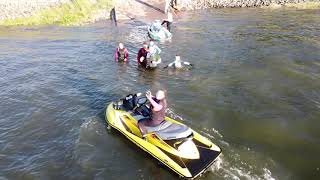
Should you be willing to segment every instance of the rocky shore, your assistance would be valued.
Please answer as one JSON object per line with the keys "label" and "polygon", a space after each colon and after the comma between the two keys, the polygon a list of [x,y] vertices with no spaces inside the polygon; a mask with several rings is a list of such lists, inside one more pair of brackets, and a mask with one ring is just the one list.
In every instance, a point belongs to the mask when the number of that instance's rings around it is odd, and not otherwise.
{"label": "rocky shore", "polygon": [[9,19],[13,19],[23,17],[27,17],[31,15],[35,12],[39,10],[59,6],[64,3],[69,2],[71,1],[69,0],[1,0],[0,3],[0,20]]}
{"label": "rocky shore", "polygon": [[274,6],[278,6],[276,7],[284,6],[287,4],[297,4],[303,6],[303,3],[308,3],[312,2],[313,3],[318,7],[320,7],[319,4],[320,4],[320,0],[178,0],[179,4],[178,5],[180,9],[188,9],[186,10],[195,9],[216,8],[222,8],[226,7],[230,8],[243,7],[253,7]]}

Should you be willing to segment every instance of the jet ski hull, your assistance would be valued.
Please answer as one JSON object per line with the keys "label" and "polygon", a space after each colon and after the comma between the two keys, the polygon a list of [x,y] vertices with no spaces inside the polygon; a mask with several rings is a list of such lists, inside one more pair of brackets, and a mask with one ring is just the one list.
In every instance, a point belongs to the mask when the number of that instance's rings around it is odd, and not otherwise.
{"label": "jet ski hull", "polygon": [[[155,134],[147,134],[146,138],[142,138],[142,136],[137,126],[137,122],[135,122],[129,112],[121,110],[116,110],[113,103],[108,105],[105,113],[106,121],[111,127],[117,130],[123,134],[127,138],[143,150],[148,153],[163,164],[182,177],[189,178],[194,178],[201,174],[208,168],[212,165],[221,152],[221,149],[207,139],[196,132],[192,130],[193,135],[192,139],[193,143],[197,146],[199,152],[200,158],[196,159],[184,158],[183,159],[181,154],[171,146],[179,140],[163,140]],[[170,118],[166,117],[166,120],[179,124],[183,124]]]}

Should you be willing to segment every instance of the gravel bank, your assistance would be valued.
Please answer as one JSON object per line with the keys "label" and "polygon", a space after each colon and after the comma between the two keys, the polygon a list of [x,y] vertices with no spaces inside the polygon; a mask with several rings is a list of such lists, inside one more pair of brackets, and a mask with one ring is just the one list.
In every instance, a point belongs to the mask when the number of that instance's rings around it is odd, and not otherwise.
{"label": "gravel bank", "polygon": [[237,7],[257,7],[273,5],[297,4],[307,2],[315,2],[320,3],[320,0],[178,0],[179,4],[178,6],[182,9],[189,9],[187,10],[194,9],[217,8],[230,7],[232,8]]}
{"label": "gravel bank", "polygon": [[[99,9],[92,15],[90,10],[82,13],[86,16],[90,13],[90,18],[85,19],[85,22],[93,22],[97,20],[105,19],[109,18],[110,8],[115,5],[118,19],[131,19],[137,17],[151,17],[153,20],[153,16],[160,17],[163,15],[161,11],[164,9],[165,0],[110,0],[111,5]],[[314,8],[320,8],[320,0],[177,0],[179,9],[187,10],[211,8],[236,7],[260,7],[281,8],[283,4],[286,7],[303,8],[307,9]],[[10,20],[23,17],[29,17],[34,13],[40,10],[48,9],[59,6],[65,3],[72,2],[77,4],[77,0],[0,0],[0,22],[6,20]],[[74,18],[72,12],[65,14],[64,21],[67,18]],[[86,0],[91,4],[95,4],[100,0]],[[12,23],[14,25],[20,25],[25,23]],[[26,24],[34,24],[33,22]],[[45,22],[45,24],[49,24],[50,23]],[[51,22],[55,24],[55,21]],[[25,22],[25,20],[21,21]],[[102,0],[107,1],[109,0]]]}
{"label": "gravel bank", "polygon": [[63,3],[70,2],[70,0],[0,0],[0,20],[9,19],[14,19],[20,17],[27,17],[31,15],[33,13],[39,10],[47,8],[54,7],[61,5]]}

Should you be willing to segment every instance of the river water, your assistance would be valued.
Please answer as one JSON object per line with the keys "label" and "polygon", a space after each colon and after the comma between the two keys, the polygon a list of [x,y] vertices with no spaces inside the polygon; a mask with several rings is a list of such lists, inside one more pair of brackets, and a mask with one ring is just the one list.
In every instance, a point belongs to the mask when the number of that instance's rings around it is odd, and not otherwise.
{"label": "river water", "polygon": [[[320,121],[320,10],[219,9],[181,14],[174,25],[172,42],[159,44],[163,51],[163,65],[172,61],[175,54],[181,55],[183,59],[195,63],[195,68],[190,71],[176,71],[159,69],[154,71],[145,71],[137,68],[135,57],[136,52],[146,38],[147,24],[138,20],[119,23],[117,28],[106,22],[80,27],[22,27],[0,28],[0,164],[0,179],[176,179],[176,175],[158,165],[155,160],[117,133],[107,131],[103,112],[106,104],[129,93],[164,88],[168,89],[169,115],[182,121],[213,141],[222,148],[223,154],[209,172],[203,175],[200,179],[319,179],[320,175]],[[119,41],[124,42],[130,53],[130,64],[116,64],[113,59],[113,52]]]}

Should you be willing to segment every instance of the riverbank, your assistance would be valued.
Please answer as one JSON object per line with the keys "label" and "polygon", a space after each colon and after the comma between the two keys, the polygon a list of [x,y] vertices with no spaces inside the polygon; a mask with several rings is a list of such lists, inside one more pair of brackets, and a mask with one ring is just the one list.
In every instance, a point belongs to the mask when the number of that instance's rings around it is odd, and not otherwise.
{"label": "riverbank", "polygon": [[0,20],[10,19],[14,19],[18,18],[27,17],[31,16],[33,13],[37,11],[51,8],[61,6],[62,4],[70,2],[70,0],[18,0],[20,1],[14,0],[1,0],[0,3]]}
{"label": "riverbank", "polygon": [[320,8],[320,0],[180,0],[180,4],[178,6],[179,9],[193,10],[196,9],[218,8],[227,8],[248,7],[266,7],[270,6],[275,7],[285,7],[292,8],[305,9],[309,9]]}
{"label": "riverbank", "polygon": [[110,10],[114,4],[113,0],[52,0],[48,1],[44,0],[22,0],[18,2],[11,2],[8,0],[5,2],[1,2],[0,8],[0,25],[10,26],[15,25],[52,25],[52,24],[65,26],[72,25],[81,25],[85,23],[93,22],[102,19],[108,19]]}
{"label": "riverbank", "polygon": [[[110,10],[115,6],[117,19],[132,19],[139,18],[143,20],[147,20],[154,19],[154,17],[162,17],[164,14],[164,8],[165,0],[82,0],[21,0],[17,1],[3,0],[0,3],[0,25],[8,26],[23,25],[60,25],[64,26],[75,25],[81,25],[94,22],[96,21],[109,19],[110,15]],[[212,8],[258,7],[274,9],[283,8],[310,9],[320,9],[320,0],[237,0],[178,0],[177,8],[181,10],[190,10]],[[131,10],[134,6],[134,11]]]}

